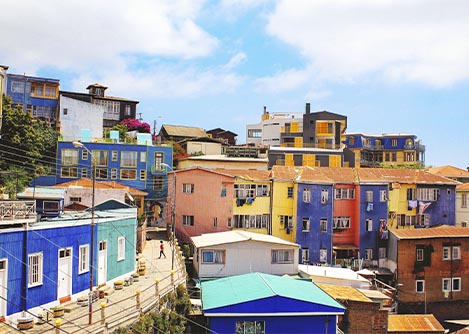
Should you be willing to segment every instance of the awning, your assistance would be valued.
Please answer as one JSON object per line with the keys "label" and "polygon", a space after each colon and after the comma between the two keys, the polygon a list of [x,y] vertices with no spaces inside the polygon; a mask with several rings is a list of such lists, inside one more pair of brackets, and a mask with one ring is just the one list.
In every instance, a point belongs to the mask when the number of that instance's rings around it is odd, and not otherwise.
{"label": "awning", "polygon": [[334,248],[332,249],[337,250],[357,250],[360,248],[354,245],[336,245],[332,247]]}

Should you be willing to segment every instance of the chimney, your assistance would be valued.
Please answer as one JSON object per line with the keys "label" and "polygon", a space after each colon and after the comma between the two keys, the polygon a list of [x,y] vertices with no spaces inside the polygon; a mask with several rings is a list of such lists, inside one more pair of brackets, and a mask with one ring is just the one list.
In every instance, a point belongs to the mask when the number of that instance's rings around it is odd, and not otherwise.
{"label": "chimney", "polygon": [[267,110],[266,111],[266,106],[262,107],[264,108],[264,114],[266,114]]}
{"label": "chimney", "polygon": [[306,111],[305,109],[306,114],[310,114],[310,103],[306,103]]}

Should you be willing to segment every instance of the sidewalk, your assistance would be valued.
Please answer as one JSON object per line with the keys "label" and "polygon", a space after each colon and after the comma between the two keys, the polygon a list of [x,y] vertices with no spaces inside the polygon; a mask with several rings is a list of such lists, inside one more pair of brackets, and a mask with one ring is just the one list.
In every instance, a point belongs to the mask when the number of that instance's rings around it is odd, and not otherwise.
{"label": "sidewalk", "polygon": [[[130,324],[136,321],[141,312],[147,312],[158,304],[160,298],[174,289],[177,285],[185,283],[185,268],[178,248],[174,252],[174,264],[172,260],[172,248],[164,230],[159,232],[148,232],[152,240],[147,240],[142,254],[137,257],[138,263],[145,263],[146,269],[144,276],[139,276],[138,280],[120,290],[116,290],[109,284],[103,288],[105,294],[104,298],[95,300],[92,305],[92,324],[89,326],[89,305],[82,306],[78,305],[76,300],[64,304],[65,312],[61,320],[60,333],[105,333],[106,327],[109,332],[116,329]],[[49,319],[43,324],[36,323],[32,329],[20,331],[22,333],[38,334],[43,333],[56,333],[56,322],[58,318],[54,318],[49,313]],[[160,240],[164,241],[166,258],[158,258],[160,250]],[[102,302],[106,303],[104,309],[105,319],[102,320],[103,313]],[[172,267],[174,267],[174,276],[170,275]],[[18,333],[13,328],[9,333]]]}

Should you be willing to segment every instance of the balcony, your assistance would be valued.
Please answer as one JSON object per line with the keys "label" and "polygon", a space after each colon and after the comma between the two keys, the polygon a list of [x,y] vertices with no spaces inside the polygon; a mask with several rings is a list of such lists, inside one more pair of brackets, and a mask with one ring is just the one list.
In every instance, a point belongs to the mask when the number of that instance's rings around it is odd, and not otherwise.
{"label": "balcony", "polygon": [[10,224],[25,222],[32,222],[36,221],[37,216],[36,211],[36,201],[0,201],[0,224],[5,224],[5,220]]}
{"label": "balcony", "polygon": [[341,148],[341,144],[324,144],[308,143],[304,143],[299,147],[297,146],[293,143],[283,143],[279,145],[281,146],[279,147],[286,147],[301,148],[328,149],[339,149]]}

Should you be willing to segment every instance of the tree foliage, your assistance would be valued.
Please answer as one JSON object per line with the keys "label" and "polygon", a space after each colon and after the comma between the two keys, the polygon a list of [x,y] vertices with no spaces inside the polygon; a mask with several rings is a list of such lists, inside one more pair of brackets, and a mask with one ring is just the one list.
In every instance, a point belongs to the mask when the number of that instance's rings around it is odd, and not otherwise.
{"label": "tree foliage", "polygon": [[59,133],[47,123],[39,120],[34,119],[30,113],[25,113],[20,106],[13,106],[11,99],[7,96],[3,96],[3,108],[2,112],[3,118],[2,126],[0,134],[0,170],[3,172],[0,175],[0,183],[13,198],[17,192],[29,185],[33,178],[42,175],[46,175],[55,167],[56,147]]}
{"label": "tree foliage", "polygon": [[186,319],[189,316],[191,307],[190,298],[185,287],[181,284],[177,289],[168,295],[165,296],[160,302],[160,312],[153,312],[141,316],[138,322],[131,326],[131,328],[119,328],[113,333],[118,334],[139,334],[143,333],[156,334],[164,333],[181,334],[185,333]]}

